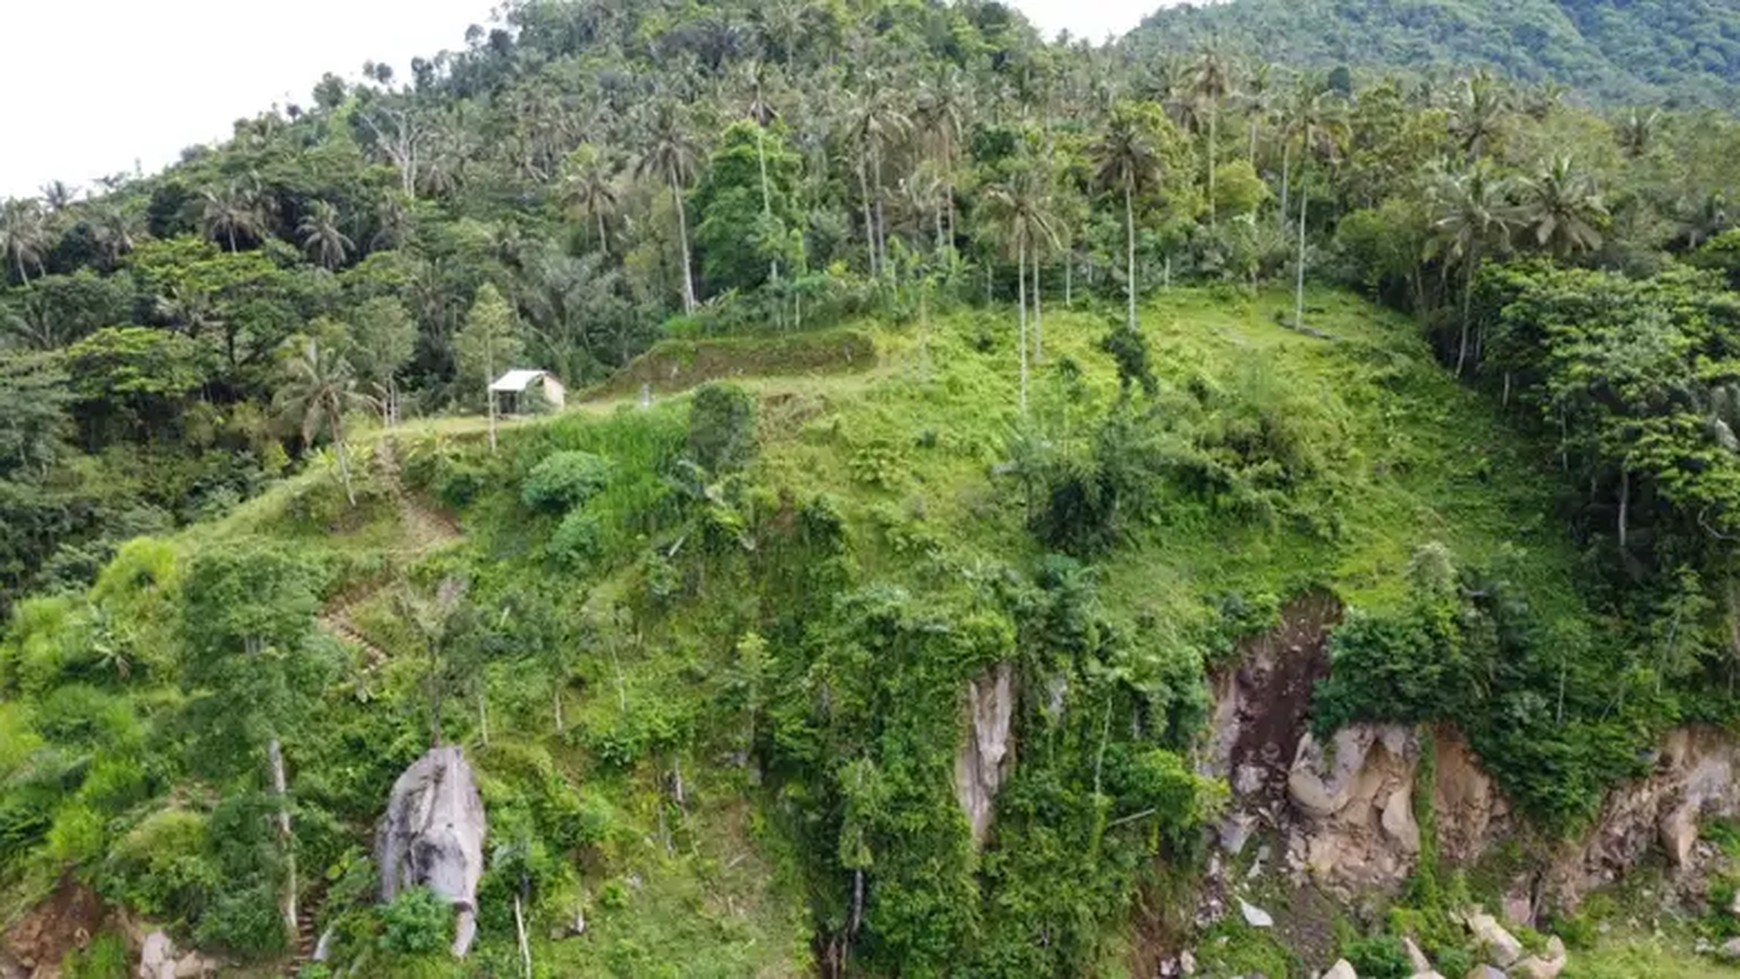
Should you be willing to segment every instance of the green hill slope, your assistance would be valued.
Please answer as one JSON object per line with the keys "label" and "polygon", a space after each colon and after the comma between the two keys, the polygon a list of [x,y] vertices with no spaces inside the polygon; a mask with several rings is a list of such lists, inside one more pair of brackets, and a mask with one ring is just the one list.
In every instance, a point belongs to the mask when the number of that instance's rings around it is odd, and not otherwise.
{"label": "green hill slope", "polygon": [[[1407,322],[1340,293],[1314,296],[1329,342],[1277,327],[1287,296],[1181,290],[1145,313],[1156,387],[1122,399],[1100,314],[1053,312],[1030,390],[1030,435],[1020,432],[1015,349],[1004,315],[958,314],[925,326],[863,328],[880,352],[858,374],[744,378],[758,422],[749,448],[729,398],[583,409],[547,422],[507,427],[493,456],[478,430],[408,430],[357,452],[359,503],[351,508],[331,468],[313,471],[172,540],[129,544],[90,594],[26,601],[0,649],[4,858],[14,909],[46,891],[69,860],[103,896],[236,956],[283,954],[228,912],[263,883],[226,875],[238,806],[265,805],[261,796],[218,799],[203,786],[259,765],[246,733],[220,750],[184,720],[232,700],[233,674],[199,672],[193,586],[236,555],[288,554],[310,583],[319,608],[281,641],[306,671],[305,703],[280,715],[308,902],[343,959],[389,974],[448,969],[395,936],[412,926],[370,907],[366,846],[393,776],[423,750],[431,707],[479,768],[496,854],[483,884],[478,969],[514,962],[513,868],[525,866],[534,960],[559,975],[803,975],[818,955],[846,954],[880,972],[972,955],[971,974],[1028,975],[1072,965],[1115,974],[1135,894],[1187,869],[1197,828],[1216,792],[1184,763],[1205,711],[1204,667],[1299,593],[1318,588],[1372,613],[1407,605],[1414,554],[1435,541],[1467,567],[1503,567],[1544,620],[1573,631],[1589,620],[1572,585],[1574,561],[1545,517],[1552,484],[1485,402],[1445,377]],[[1000,805],[995,839],[976,857],[951,785],[962,689],[998,661],[1015,663],[1024,684],[1062,683],[1053,709],[1025,700],[1017,724],[1028,750]],[[1047,553],[1046,522],[1071,474],[1093,473],[1100,496],[1077,514],[1120,542],[1098,571]],[[469,625],[419,626],[450,582],[465,582]],[[584,939],[551,940],[580,911],[588,924]],[[739,372],[753,374],[753,349],[738,342]]]}
{"label": "green hill slope", "polygon": [[1154,13],[1126,42],[1144,51],[1188,52],[1211,42],[1251,52],[1273,63],[1394,70],[1419,74],[1464,72],[1485,65],[1526,83],[1561,83],[1599,102],[1642,103],[1666,99],[1696,105],[1731,106],[1740,87],[1740,5],[1731,0],[1620,2],[1613,0],[1236,0],[1226,3],[1166,8]]}

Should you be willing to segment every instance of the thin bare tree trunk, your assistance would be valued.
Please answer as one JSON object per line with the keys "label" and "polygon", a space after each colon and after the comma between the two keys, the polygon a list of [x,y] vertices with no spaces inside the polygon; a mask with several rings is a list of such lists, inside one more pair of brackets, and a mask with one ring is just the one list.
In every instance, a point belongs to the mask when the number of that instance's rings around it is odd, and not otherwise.
{"label": "thin bare tree trunk", "polygon": [[1630,500],[1630,476],[1628,468],[1622,468],[1621,491],[1618,514],[1618,542],[1620,550],[1624,551],[1627,547],[1628,539],[1628,516]]}
{"label": "thin bare tree trunk", "polygon": [[479,718],[481,739],[483,746],[488,746],[490,740],[487,707],[487,691],[480,675],[477,687]]}
{"label": "thin bare tree trunk", "polygon": [[277,810],[274,817],[280,844],[284,852],[286,879],[283,907],[284,922],[291,935],[295,934],[298,926],[298,888],[291,819],[287,798],[287,780],[281,744],[275,733],[268,740],[267,751],[271,782]]}
{"label": "thin bare tree trunk", "polygon": [[532,973],[532,959],[522,906],[522,896],[516,892],[514,899],[514,916],[523,972],[526,979],[531,979]]}

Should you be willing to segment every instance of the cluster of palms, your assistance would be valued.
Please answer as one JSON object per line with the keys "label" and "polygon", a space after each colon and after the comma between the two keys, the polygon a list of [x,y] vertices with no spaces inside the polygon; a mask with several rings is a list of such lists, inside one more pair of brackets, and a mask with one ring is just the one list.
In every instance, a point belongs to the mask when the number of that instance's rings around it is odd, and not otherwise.
{"label": "cluster of palms", "polygon": [[[942,57],[889,27],[887,11],[861,17],[795,0],[764,4],[717,4],[647,39],[657,5],[584,3],[516,9],[519,38],[478,34],[470,51],[418,64],[404,85],[377,64],[360,87],[324,79],[311,108],[238,125],[236,141],[189,166],[197,179],[185,222],[231,253],[279,238],[293,240],[313,264],[336,270],[381,248],[420,250],[423,222],[482,221],[501,260],[489,272],[527,317],[542,320],[571,276],[560,269],[583,260],[649,323],[675,308],[693,313],[716,288],[697,274],[692,188],[706,175],[712,135],[745,118],[795,152],[809,268],[848,262],[879,284],[958,274],[969,258],[982,266],[988,283],[1013,266],[1023,348],[1044,356],[1043,286],[1061,262],[1066,297],[1077,274],[1120,289],[1131,325],[1159,248],[1169,277],[1174,252],[1198,276],[1227,267],[1192,259],[1262,221],[1267,270],[1293,263],[1296,324],[1301,324],[1312,239],[1327,241],[1341,215],[1401,192],[1432,213],[1421,261],[1465,289],[1485,259],[1525,245],[1566,259],[1597,250],[1607,218],[1591,178],[1558,159],[1519,179],[1538,164],[1517,155],[1511,136],[1554,112],[1555,92],[1523,96],[1486,74],[1454,86],[1354,93],[1333,79],[1241,62],[1216,49],[1144,65],[1084,43],[1045,47],[1011,27],[991,36],[997,53]],[[0,255],[21,285],[52,267],[58,232],[82,220],[116,263],[143,234],[143,187],[77,203],[63,186],[0,207]],[[1433,157],[1395,160],[1377,188],[1351,189],[1351,160],[1378,154],[1384,126],[1369,109],[1388,96],[1431,131]],[[435,342],[449,333],[477,278],[440,274],[449,256],[418,265],[405,300]],[[346,184],[290,183],[281,175],[343,124],[350,128],[344,149],[392,169],[396,187],[361,169]],[[1637,112],[1616,122],[1613,139],[1625,159],[1647,157],[1667,127],[1658,113]],[[1724,199],[1712,191],[1685,208],[1692,243],[1728,224]],[[1156,246],[1151,225],[1175,201],[1190,228]],[[1259,197],[1227,209],[1234,166]],[[901,14],[943,24],[962,13],[926,7]],[[773,261],[769,282],[783,287],[800,274]]]}

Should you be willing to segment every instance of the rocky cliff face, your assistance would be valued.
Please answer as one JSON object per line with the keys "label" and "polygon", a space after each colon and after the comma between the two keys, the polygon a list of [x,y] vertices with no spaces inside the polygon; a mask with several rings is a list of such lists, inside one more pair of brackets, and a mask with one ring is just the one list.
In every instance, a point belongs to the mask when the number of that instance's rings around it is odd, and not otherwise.
{"label": "rocky cliff face", "polygon": [[[1430,795],[1440,856],[1453,866],[1475,864],[1501,840],[1529,836],[1528,829],[1457,731],[1449,727],[1421,730],[1391,725],[1358,725],[1339,732],[1325,745],[1307,732],[1311,685],[1327,672],[1326,636],[1339,615],[1333,606],[1309,597],[1288,605],[1281,628],[1247,645],[1240,663],[1216,679],[1214,729],[1204,757],[1204,770],[1227,778],[1235,804],[1219,835],[1222,850],[1236,855],[1257,830],[1281,842],[1286,873],[1348,899],[1361,892],[1395,890],[1412,874],[1422,845],[1415,810],[1421,799],[1422,761],[1429,755],[1434,778]],[[1505,917],[1527,924],[1547,905],[1573,908],[1589,891],[1620,879],[1659,847],[1689,893],[1698,893],[1708,847],[1697,841],[1703,820],[1740,814],[1740,788],[1735,782],[1740,746],[1726,734],[1706,729],[1682,729],[1669,734],[1648,777],[1612,791],[1594,827],[1579,840],[1553,845],[1536,841],[1537,860],[1516,879]]]}
{"label": "rocky cliff face", "polygon": [[385,814],[377,827],[375,857],[382,874],[381,898],[387,902],[403,891],[423,885],[453,906],[457,917],[453,955],[465,956],[475,935],[476,889],[484,868],[483,843],[487,829],[485,813],[472,770],[458,747],[436,747],[408,768],[395,782]]}

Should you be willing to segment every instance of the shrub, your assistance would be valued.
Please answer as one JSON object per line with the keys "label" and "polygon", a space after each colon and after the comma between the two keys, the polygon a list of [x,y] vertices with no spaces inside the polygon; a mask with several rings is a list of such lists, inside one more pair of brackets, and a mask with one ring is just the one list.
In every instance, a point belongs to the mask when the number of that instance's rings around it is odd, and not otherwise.
{"label": "shrub", "polygon": [[596,515],[582,510],[574,510],[563,519],[552,536],[547,549],[549,554],[559,562],[570,568],[582,567],[599,555],[602,530],[600,522]]}
{"label": "shrub", "polygon": [[209,856],[206,819],[202,814],[182,809],[164,809],[149,816],[114,845],[105,866],[101,884],[104,895],[135,910],[146,917],[180,924],[197,919],[222,881],[222,873]]}
{"label": "shrub", "polygon": [[269,884],[259,884],[233,892],[220,895],[202,918],[195,932],[196,941],[201,948],[222,950],[248,961],[261,961],[281,955],[288,947],[284,924],[279,912],[276,891]]}
{"label": "shrub", "polygon": [[562,451],[550,455],[531,470],[522,487],[522,499],[528,507],[548,513],[562,513],[583,504],[607,486],[614,467],[607,459],[585,451]]}
{"label": "shrub", "polygon": [[1374,979],[1406,979],[1414,973],[1405,950],[1399,939],[1385,934],[1370,938],[1349,943],[1343,950],[1348,963],[1353,965],[1357,975]]}
{"label": "shrub", "polygon": [[697,390],[692,403],[688,439],[689,458],[712,474],[720,474],[741,470],[753,461],[758,451],[757,406],[754,397],[740,386],[727,384],[709,384]]}
{"label": "shrub", "polygon": [[382,945],[388,951],[404,955],[421,955],[433,953],[447,947],[452,941],[453,912],[451,908],[427,888],[415,888],[399,895],[380,912],[383,924]]}
{"label": "shrub", "polygon": [[68,979],[126,979],[130,974],[129,955],[125,940],[121,936],[111,933],[105,933],[96,937],[87,949],[68,953],[61,963],[62,975]]}

